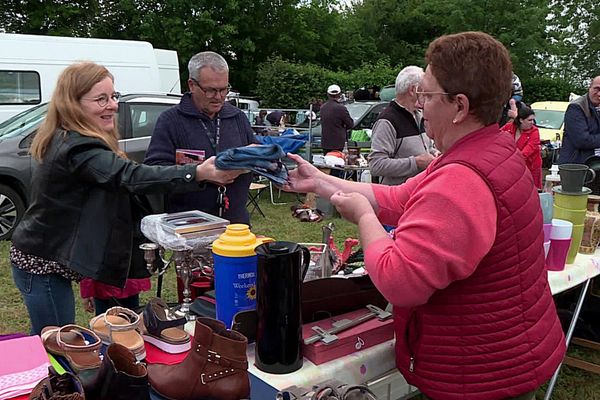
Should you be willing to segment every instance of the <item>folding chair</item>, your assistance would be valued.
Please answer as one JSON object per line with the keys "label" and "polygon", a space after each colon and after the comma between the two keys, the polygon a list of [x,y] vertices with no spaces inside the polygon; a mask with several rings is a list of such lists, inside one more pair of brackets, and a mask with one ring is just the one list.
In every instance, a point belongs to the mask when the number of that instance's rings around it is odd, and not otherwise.
{"label": "folding chair", "polygon": [[[258,202],[260,198],[261,193],[267,188],[267,184],[252,182],[249,188],[248,201],[246,206],[251,216],[256,209],[263,217],[266,217],[260,207]],[[248,208],[252,205],[252,209]]]}

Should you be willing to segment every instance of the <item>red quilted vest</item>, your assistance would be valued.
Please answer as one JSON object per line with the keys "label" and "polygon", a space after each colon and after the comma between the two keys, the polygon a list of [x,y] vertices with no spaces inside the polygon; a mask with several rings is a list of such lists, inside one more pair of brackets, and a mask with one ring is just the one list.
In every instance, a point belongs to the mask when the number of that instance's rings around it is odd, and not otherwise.
{"label": "red quilted vest", "polygon": [[426,304],[415,308],[395,310],[397,366],[408,382],[422,390],[427,396],[437,400],[488,400],[512,398],[531,391],[548,381],[565,355],[565,341],[549,287],[544,262],[542,219],[538,195],[523,159],[510,136],[500,133],[496,124],[471,133],[456,143],[443,157],[434,168],[438,168],[451,163],[459,163],[477,172],[487,184],[495,197],[498,215],[496,236],[493,246],[471,276],[434,293]]}

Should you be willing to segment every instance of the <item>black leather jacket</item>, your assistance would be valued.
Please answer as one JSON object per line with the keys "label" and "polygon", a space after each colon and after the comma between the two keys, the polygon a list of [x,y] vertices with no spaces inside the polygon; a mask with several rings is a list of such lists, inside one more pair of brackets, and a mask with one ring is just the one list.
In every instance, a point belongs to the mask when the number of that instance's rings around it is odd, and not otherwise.
{"label": "black leather jacket", "polygon": [[123,287],[128,274],[131,255],[133,224],[130,193],[142,194],[193,191],[201,188],[195,180],[195,165],[177,166],[146,166],[119,157],[98,139],[83,136],[76,132],[64,132],[64,134],[56,134],[45,154],[42,163],[35,163],[32,178],[31,204],[13,234],[13,245],[23,252],[56,261],[85,276],[115,286]]}

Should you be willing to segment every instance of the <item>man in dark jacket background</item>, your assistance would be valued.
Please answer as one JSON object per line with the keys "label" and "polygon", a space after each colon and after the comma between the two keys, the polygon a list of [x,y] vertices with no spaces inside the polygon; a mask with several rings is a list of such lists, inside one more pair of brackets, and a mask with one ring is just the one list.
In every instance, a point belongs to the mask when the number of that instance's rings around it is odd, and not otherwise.
{"label": "man in dark jacket background", "polygon": [[[151,165],[165,165],[176,164],[176,149],[205,150],[205,159],[224,150],[248,145],[257,142],[249,121],[242,111],[224,100],[230,88],[228,64],[222,56],[214,52],[206,51],[194,55],[188,63],[189,77],[188,82],[189,92],[185,93],[178,105],[163,112],[159,117],[144,162]],[[231,184],[224,188],[209,182],[203,191],[185,194],[173,194],[167,199],[166,212],[175,212],[196,209],[218,216],[222,210],[222,217],[233,223],[249,223],[249,216],[245,206],[251,181],[251,173],[241,175]],[[218,202],[220,192],[225,189],[227,200]]]}
{"label": "man in dark jacket background", "polygon": [[570,163],[578,163],[583,164],[590,157],[600,150],[600,75],[597,75],[591,82],[587,95],[582,96],[573,101],[569,105],[565,114],[564,129],[564,133],[559,158],[559,164]]}
{"label": "man in dark jacket background", "polygon": [[345,106],[339,103],[342,93],[341,88],[337,85],[330,85],[327,90],[328,101],[324,103],[320,110],[320,115],[322,131],[322,140],[321,145],[324,154],[330,151],[342,151],[347,140],[347,131],[353,128],[354,122]]}

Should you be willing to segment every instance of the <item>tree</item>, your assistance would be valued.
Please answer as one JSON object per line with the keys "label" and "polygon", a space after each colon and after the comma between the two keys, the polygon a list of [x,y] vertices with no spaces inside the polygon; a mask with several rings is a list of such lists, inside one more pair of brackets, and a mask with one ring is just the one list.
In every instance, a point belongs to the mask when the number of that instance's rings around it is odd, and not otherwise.
{"label": "tree", "polygon": [[3,0],[0,4],[0,25],[5,32],[14,33],[74,36],[88,36],[99,3],[94,0],[58,0],[49,2],[38,0],[25,1],[15,0]]}

